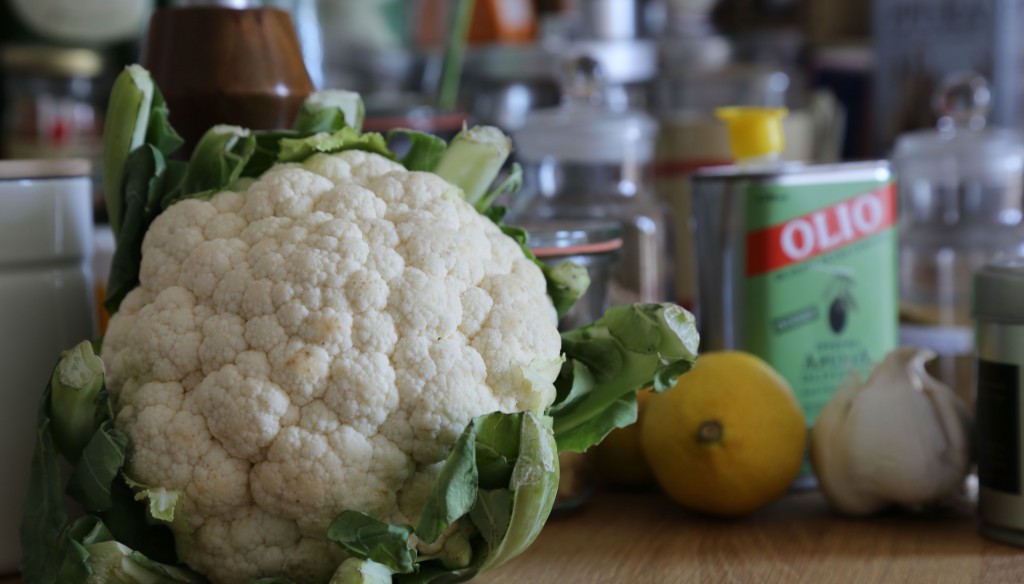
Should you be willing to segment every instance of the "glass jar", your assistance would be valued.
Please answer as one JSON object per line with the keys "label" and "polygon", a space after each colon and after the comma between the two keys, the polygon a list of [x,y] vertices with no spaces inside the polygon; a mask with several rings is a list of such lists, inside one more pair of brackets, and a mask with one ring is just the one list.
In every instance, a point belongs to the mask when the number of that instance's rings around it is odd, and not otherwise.
{"label": "glass jar", "polygon": [[555,266],[565,261],[571,261],[586,268],[591,282],[585,293],[560,321],[559,326],[560,330],[572,330],[590,323],[602,316],[608,305],[608,293],[611,274],[620,258],[620,251],[623,244],[621,227],[617,221],[559,221],[555,220],[521,225],[529,234],[529,247],[536,257],[547,265]]}
{"label": "glass jar", "polygon": [[524,166],[524,189],[511,205],[509,223],[560,220],[612,220],[621,223],[623,239],[621,259],[612,272],[609,288],[609,303],[613,305],[637,302],[661,302],[669,298],[666,250],[669,242],[667,210],[647,187],[657,129],[656,123],[643,112],[610,108],[604,100],[604,86],[597,62],[585,56],[569,61],[563,83],[564,103],[559,107],[536,110],[529,115],[523,127],[513,135],[517,156]]}
{"label": "glass jar", "polygon": [[[562,221],[556,220],[522,225],[529,234],[529,247],[536,257],[548,265],[554,266],[566,261],[571,261],[586,268],[591,281],[586,292],[559,322],[559,330],[570,330],[584,326],[599,318],[608,306],[608,287],[611,272],[619,259],[622,242],[620,223],[613,221]],[[559,456],[561,478],[557,490],[554,508],[556,514],[572,511],[580,507],[588,500],[593,487],[592,465],[588,453],[562,452]]]}
{"label": "glass jar", "polygon": [[892,159],[899,183],[900,217],[900,344],[931,348],[939,354],[933,373],[956,390],[969,403],[973,403],[972,361],[973,341],[970,316],[971,276],[998,253],[1024,251],[1024,227],[1022,221],[1024,186],[1024,140],[1014,131],[984,127],[991,98],[985,79],[974,75],[960,76],[947,80],[934,101],[941,117],[937,129],[905,133],[897,141]]}
{"label": "glass jar", "polygon": [[98,214],[102,207],[100,177],[103,122],[99,78],[103,69],[103,59],[96,51],[85,49],[72,49],[41,45],[7,45],[0,54],[4,79],[3,114],[0,147],[0,157],[11,159],[88,159],[93,165],[93,208]]}
{"label": "glass jar", "polygon": [[99,111],[96,81],[102,71],[102,58],[95,51],[83,49],[69,49],[40,45],[11,45],[4,47],[0,59],[3,66],[6,110],[3,121],[3,157],[13,159],[96,158],[100,153],[102,121]]}

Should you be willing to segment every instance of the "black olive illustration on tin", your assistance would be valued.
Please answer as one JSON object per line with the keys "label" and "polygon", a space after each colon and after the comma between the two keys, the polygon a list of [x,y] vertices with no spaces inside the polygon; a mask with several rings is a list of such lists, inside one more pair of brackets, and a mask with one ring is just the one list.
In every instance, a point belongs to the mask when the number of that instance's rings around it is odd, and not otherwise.
{"label": "black olive illustration on tin", "polygon": [[825,296],[829,303],[828,312],[829,327],[834,333],[839,334],[846,328],[849,318],[849,313],[857,307],[852,291],[854,282],[851,276],[842,274],[835,276],[826,288]]}

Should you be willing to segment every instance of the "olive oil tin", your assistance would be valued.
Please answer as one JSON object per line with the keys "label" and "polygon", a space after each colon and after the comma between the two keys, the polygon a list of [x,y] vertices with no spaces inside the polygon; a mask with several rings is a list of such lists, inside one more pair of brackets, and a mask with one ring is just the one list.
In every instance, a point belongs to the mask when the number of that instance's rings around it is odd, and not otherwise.
{"label": "olive oil tin", "polygon": [[839,385],[856,372],[864,375],[898,343],[898,315],[896,201],[895,181],[886,161],[827,165],[775,164],[752,170],[735,166],[702,170],[692,175],[693,206],[698,272],[698,297],[696,311],[704,350],[736,349],[751,352],[768,362],[790,383],[810,426]]}
{"label": "olive oil tin", "polygon": [[1024,376],[1024,256],[994,260],[975,274],[973,285],[972,311],[975,322],[976,397],[975,412],[975,434],[979,488],[978,493],[979,528],[982,534],[996,540],[1024,547],[1024,485],[1022,479],[1024,464],[1024,429],[1022,423]]}

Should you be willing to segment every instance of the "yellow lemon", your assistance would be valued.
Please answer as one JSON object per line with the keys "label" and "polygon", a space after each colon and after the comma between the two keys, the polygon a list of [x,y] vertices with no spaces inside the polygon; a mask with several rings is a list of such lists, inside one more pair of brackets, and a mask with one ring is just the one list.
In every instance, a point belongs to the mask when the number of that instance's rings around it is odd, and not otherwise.
{"label": "yellow lemon", "polygon": [[649,390],[638,392],[638,416],[636,422],[628,426],[614,430],[593,450],[592,459],[595,471],[599,478],[614,486],[633,488],[643,487],[655,484],[654,476],[644,457],[640,442],[640,425],[646,412],[646,404],[651,394]]}
{"label": "yellow lemon", "polygon": [[716,515],[737,516],[751,512],[782,496],[797,477],[801,469],[807,437],[805,417],[788,383],[764,361],[750,354],[736,351],[702,353],[693,369],[680,377],[674,389],[650,397],[640,429],[642,450],[660,485],[667,495],[688,508]]}

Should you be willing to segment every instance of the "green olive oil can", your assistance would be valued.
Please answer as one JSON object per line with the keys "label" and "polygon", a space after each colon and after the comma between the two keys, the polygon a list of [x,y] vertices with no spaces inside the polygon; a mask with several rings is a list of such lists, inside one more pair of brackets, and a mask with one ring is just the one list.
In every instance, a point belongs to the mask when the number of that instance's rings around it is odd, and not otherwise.
{"label": "green olive oil can", "polygon": [[[737,167],[724,167],[697,172],[692,178],[695,240],[698,263],[697,316],[704,350],[736,349],[751,352],[767,361],[790,383],[810,425],[838,387],[855,373],[864,376],[898,343],[896,192],[892,175],[886,162],[821,165],[775,164],[754,170]],[[814,484],[808,465],[797,486]]]}

